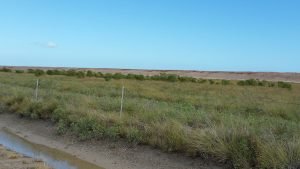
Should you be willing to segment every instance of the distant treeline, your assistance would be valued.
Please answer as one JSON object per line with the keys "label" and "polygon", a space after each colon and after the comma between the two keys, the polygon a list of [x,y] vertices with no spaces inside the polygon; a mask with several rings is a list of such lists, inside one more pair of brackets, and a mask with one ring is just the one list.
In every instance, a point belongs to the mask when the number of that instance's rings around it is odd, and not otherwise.
{"label": "distant treeline", "polygon": [[[35,74],[37,76],[41,76],[46,74],[49,75],[59,75],[72,76],[80,78],[90,77],[103,78],[107,81],[114,79],[124,79],[147,80],[165,81],[172,82],[185,82],[202,83],[206,83],[219,85],[231,85],[232,81],[228,80],[208,79],[210,80],[204,79],[185,76],[180,76],[175,74],[171,74],[161,73],[159,75],[147,76],[140,74],[134,74],[128,73],[130,74],[114,73],[115,74],[110,73],[94,72],[90,70],[86,71],[80,71],[72,69],[66,70],[57,70],[59,69],[51,70],[47,70],[45,71],[41,69],[27,69],[27,73]],[[273,82],[264,80],[252,79],[246,80],[239,80],[236,84],[240,86],[254,86],[271,87],[275,87],[291,89],[292,85],[287,82]],[[0,72],[13,72],[13,70],[8,68],[4,68],[0,69]],[[25,70],[15,70],[14,73],[25,73]]]}

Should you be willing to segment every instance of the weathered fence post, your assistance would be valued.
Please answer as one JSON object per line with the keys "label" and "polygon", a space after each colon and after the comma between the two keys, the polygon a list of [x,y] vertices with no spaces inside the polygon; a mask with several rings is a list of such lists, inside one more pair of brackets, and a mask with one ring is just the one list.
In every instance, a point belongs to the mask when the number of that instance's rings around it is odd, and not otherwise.
{"label": "weathered fence post", "polygon": [[120,114],[120,118],[122,116],[123,106],[124,92],[124,86],[122,86],[122,92],[121,101]]}
{"label": "weathered fence post", "polygon": [[37,79],[36,84],[35,95],[35,99],[37,102],[38,98],[38,93],[39,83],[39,79]]}

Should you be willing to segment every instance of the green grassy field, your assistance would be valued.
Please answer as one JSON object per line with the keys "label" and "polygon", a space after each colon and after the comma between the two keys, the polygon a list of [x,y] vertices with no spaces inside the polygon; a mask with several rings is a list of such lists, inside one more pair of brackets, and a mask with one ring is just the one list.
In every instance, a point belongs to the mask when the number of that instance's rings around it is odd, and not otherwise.
{"label": "green grassy field", "polygon": [[[80,78],[56,75],[44,75],[39,77],[26,73],[9,73],[0,72],[0,100],[2,112],[9,112],[36,119],[49,119],[56,123],[58,133],[63,134],[67,132],[72,133],[81,140],[109,138],[112,140],[122,138],[133,144],[145,144],[160,148],[165,151],[176,152],[182,152],[192,156],[198,156],[215,160],[235,168],[300,168],[300,84],[292,84],[292,89],[274,87],[252,86],[242,86],[233,81],[225,85],[220,82],[212,84],[208,81],[204,83],[182,82],[172,82],[148,80],[132,80],[124,79],[107,81],[103,78],[90,77],[86,78]],[[125,85],[124,107],[122,115],[120,116],[121,87]],[[40,84],[38,100],[34,97],[36,78],[40,78]]]}

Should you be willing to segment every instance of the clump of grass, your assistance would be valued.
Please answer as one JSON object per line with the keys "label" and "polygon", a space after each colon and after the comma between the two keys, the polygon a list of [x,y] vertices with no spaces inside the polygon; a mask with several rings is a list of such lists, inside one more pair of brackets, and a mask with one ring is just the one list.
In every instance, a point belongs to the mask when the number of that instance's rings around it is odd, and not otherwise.
{"label": "clump of grass", "polygon": [[95,118],[91,117],[83,117],[74,122],[71,123],[71,130],[78,136],[80,140],[85,140],[95,138],[102,138],[104,134],[105,131],[103,125],[100,124]]}
{"label": "clump of grass", "polygon": [[163,123],[155,122],[145,127],[145,141],[151,145],[159,147],[166,151],[183,151],[186,142],[185,137],[185,133],[183,128],[181,124],[175,121],[167,121]]}
{"label": "clump of grass", "polygon": [[34,74],[36,76],[41,76],[45,74],[45,71],[40,69],[34,69],[36,70],[31,69],[28,69],[27,72],[30,73]]}

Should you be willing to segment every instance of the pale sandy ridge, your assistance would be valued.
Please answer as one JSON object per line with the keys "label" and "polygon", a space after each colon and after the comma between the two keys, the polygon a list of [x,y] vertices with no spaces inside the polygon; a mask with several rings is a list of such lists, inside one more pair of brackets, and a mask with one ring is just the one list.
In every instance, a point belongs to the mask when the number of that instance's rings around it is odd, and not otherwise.
{"label": "pale sandy ridge", "polygon": [[13,69],[27,70],[28,69],[36,69],[51,70],[55,69],[66,70],[70,69],[83,70],[88,71],[86,70],[91,70],[96,72],[109,73],[121,73],[126,74],[130,73],[135,74],[140,74],[152,76],[153,75],[157,75],[161,73],[176,74],[182,76],[186,76],[198,78],[213,79],[239,80],[252,79],[256,79],[272,81],[282,81],[289,82],[300,83],[300,73],[294,72],[249,72],[217,71],[207,71],[185,70],[158,70],[136,69],[121,69],[99,68],[83,68],[61,67],[37,67],[15,66],[0,66],[0,68],[5,67]]}
{"label": "pale sandy ridge", "polygon": [[41,144],[51,148],[55,148],[73,155],[81,159],[100,166],[107,169],[184,169],[218,169],[223,168],[211,162],[199,158],[193,159],[182,154],[172,154],[164,153],[159,150],[153,149],[148,146],[135,146],[133,147],[122,141],[114,142],[102,140],[103,141],[77,142],[69,136],[64,136],[64,137],[56,135],[54,127],[52,123],[45,121],[32,120],[19,118],[15,115],[9,114],[0,114],[0,128],[6,127],[11,131],[19,136],[37,144]]}

